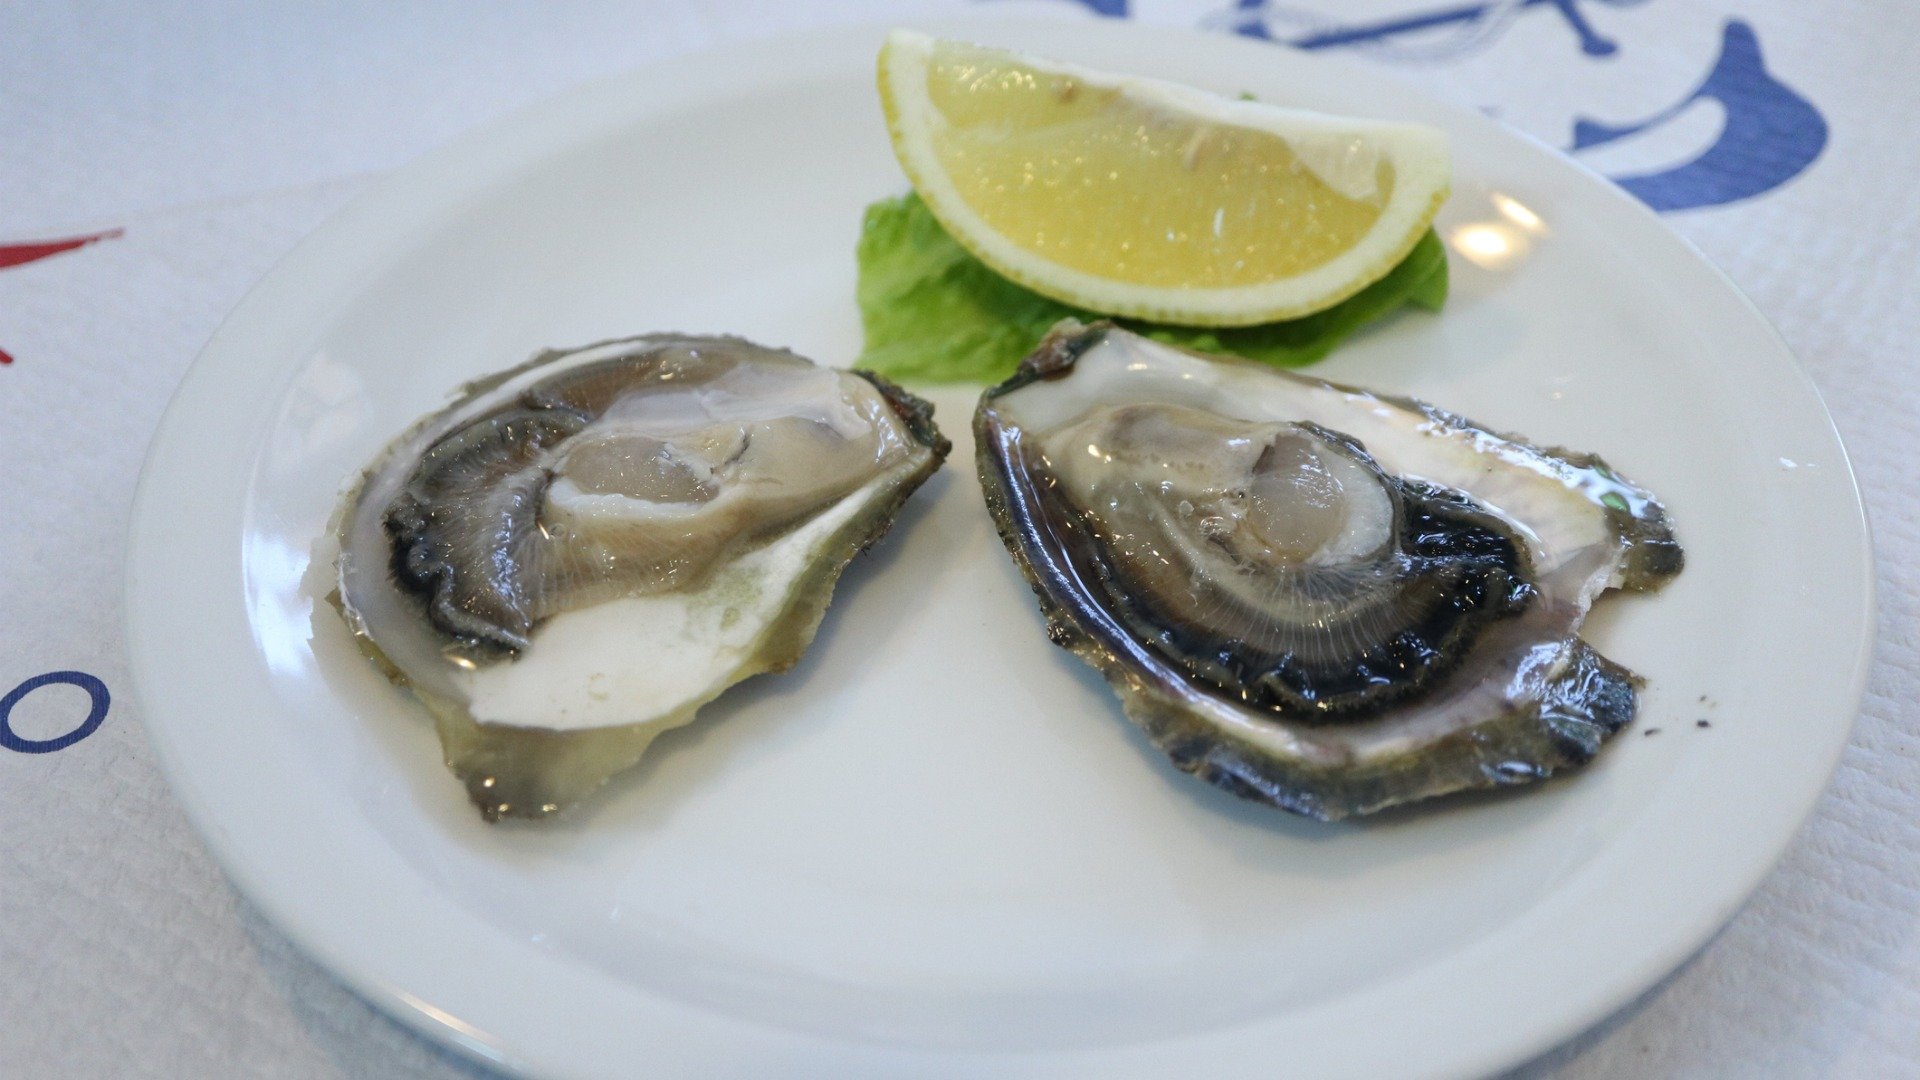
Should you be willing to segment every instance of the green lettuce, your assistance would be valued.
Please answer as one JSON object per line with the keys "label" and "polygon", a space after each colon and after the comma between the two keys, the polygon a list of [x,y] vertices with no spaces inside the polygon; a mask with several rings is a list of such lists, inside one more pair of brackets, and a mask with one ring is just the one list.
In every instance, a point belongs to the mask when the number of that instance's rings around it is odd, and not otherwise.
{"label": "green lettuce", "polygon": [[[1068,316],[1089,320],[1101,316],[1042,296],[998,275],[952,239],[916,194],[869,205],[857,249],[859,272],[857,292],[866,344],[858,365],[897,379],[925,382],[997,382],[1007,377],[1054,323]],[[1206,351],[1230,353],[1291,368],[1319,360],[1358,328],[1405,305],[1438,311],[1447,296],[1449,279],[1444,249],[1430,229],[1400,263],[1380,280],[1331,308],[1297,319],[1244,328],[1199,328],[1121,320],[1130,329],[1165,342]]]}

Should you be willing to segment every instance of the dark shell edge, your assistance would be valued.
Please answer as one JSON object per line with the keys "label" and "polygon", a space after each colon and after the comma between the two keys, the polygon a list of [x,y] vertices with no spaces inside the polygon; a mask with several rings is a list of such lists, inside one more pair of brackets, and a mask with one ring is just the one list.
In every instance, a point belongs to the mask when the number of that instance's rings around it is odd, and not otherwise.
{"label": "dark shell edge", "polygon": [[[1538,444],[1520,435],[1499,430],[1410,396],[1387,394],[1287,371],[1237,357],[1216,355],[1155,341],[1155,346],[1181,352],[1213,362],[1254,366],[1283,379],[1327,386],[1343,393],[1361,394],[1421,414],[1440,426],[1487,434],[1565,465],[1571,470],[1596,472],[1632,498],[1626,507],[1596,499],[1625,551],[1624,571],[1619,587],[1631,591],[1656,591],[1684,570],[1685,554],[1675,535],[1670,513],[1654,494],[1622,474],[1597,454]],[[1055,325],[1008,379],[984,391],[981,408],[989,401],[1038,381],[1066,377],[1081,356],[1119,327],[1109,319],[1086,323],[1068,317]]]}

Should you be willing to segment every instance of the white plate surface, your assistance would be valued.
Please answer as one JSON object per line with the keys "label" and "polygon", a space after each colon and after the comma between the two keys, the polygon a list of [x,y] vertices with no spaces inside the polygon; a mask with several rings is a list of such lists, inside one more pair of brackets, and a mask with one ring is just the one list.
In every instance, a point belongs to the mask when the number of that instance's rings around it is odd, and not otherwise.
{"label": "white plate surface", "polygon": [[1457,186],[1440,222],[1453,247],[1454,296],[1442,316],[1404,315],[1353,342],[1316,373],[1432,400],[1499,428],[1600,453],[1669,501],[1690,565],[1663,595],[1609,600],[1588,636],[1649,680],[1639,722],[1582,775],[1526,793],[1330,827],[1242,803],[1177,773],[1127,725],[1099,680],[1046,641],[1031,596],[994,536],[971,469],[968,391],[934,394],[956,453],[887,539],[850,571],[813,651],[795,671],[738,688],[573,820],[543,828],[485,826],[443,768],[426,719],[360,660],[304,579],[343,480],[457,384],[551,346],[659,329],[734,332],[843,364],[859,349],[851,251],[864,203],[905,189],[884,135],[870,73],[881,30],[843,30],[678,61],[593,86],[511,118],[410,166],[316,232],[237,309],[188,375],[157,436],[140,490],[129,575],[130,643],[147,725],[184,804],[235,881],[280,927],[354,988],[424,1030],[531,1076],[1181,1076],[1375,1077],[1468,1075],[1512,1064],[1593,1023],[1678,964],[1732,913],[1782,851],[1828,777],[1861,695],[1872,621],[1868,540],[1847,459],[1816,394],[1758,313],[1653,216],[1589,172],[1469,111],[1426,101],[1367,72],[1253,42],[1114,23],[965,23],[928,28],[1277,102],[1441,125],[1454,137]]}

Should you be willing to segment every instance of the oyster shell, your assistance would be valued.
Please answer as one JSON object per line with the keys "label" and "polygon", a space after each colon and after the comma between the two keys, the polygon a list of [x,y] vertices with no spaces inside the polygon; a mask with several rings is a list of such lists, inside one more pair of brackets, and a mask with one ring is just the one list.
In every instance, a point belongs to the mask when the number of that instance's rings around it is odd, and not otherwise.
{"label": "oyster shell", "polygon": [[1327,821],[1455,791],[1526,783],[1586,763],[1634,714],[1638,678],[1582,642],[1576,631],[1595,598],[1607,588],[1655,589],[1680,571],[1683,557],[1660,503],[1592,456],[1539,448],[1418,401],[1386,397],[1229,358],[1212,358],[1162,345],[1109,325],[1065,322],[1007,382],[986,392],[974,417],[980,478],[1001,536],[1038,596],[1052,638],[1101,671],[1135,720],[1178,767],[1244,797]]}
{"label": "oyster shell", "polygon": [[821,367],[795,355],[733,338],[652,335],[541,355],[519,368],[472,385],[389,447],[347,496],[339,539],[337,604],[368,654],[423,702],[435,717],[447,760],[485,816],[540,817],[563,809],[638,760],[656,735],[692,720],[697,709],[743,678],[792,666],[810,643],[845,564],[887,530],[905,499],[939,467],[948,449],[925,403],[876,376]]}

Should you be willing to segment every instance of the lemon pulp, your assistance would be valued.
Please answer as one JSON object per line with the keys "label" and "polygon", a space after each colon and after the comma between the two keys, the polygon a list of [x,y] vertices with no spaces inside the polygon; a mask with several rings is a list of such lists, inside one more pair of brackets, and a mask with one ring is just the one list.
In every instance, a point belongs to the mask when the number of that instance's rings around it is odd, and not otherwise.
{"label": "lemon pulp", "polygon": [[1016,244],[1068,267],[1149,285],[1203,287],[1246,285],[1300,273],[1331,261],[1372,229],[1393,189],[1392,164],[1378,162],[1372,197],[1346,198],[1312,173],[1286,140],[1272,133],[1193,120],[1150,103],[1132,101],[1119,88],[1091,86],[1075,75],[1019,67],[977,47],[945,42],[937,44],[929,65],[928,94],[942,121],[933,131],[933,146],[959,194],[994,229]]}
{"label": "lemon pulp", "polygon": [[1450,172],[1445,136],[1432,128],[1343,118],[1221,98],[1170,83],[1107,74],[897,30],[880,53],[879,84],[896,153],[926,203],[954,238],[1003,275],[1056,300],[1108,313],[1195,325],[1253,325],[1327,308],[1383,276],[1414,246],[1445,196]]}

